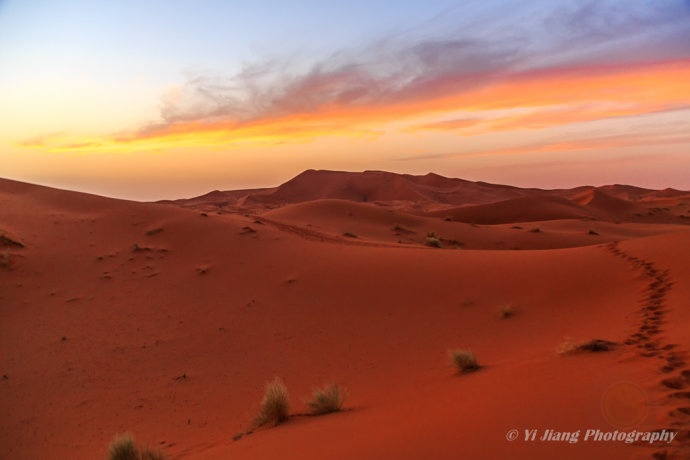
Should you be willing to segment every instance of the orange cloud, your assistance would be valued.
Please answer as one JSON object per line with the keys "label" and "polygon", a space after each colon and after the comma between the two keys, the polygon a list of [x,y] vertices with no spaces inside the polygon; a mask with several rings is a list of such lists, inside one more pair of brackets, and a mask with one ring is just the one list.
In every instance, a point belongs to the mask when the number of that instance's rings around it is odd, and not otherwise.
{"label": "orange cloud", "polygon": [[690,77],[690,61],[669,62],[671,63],[641,64],[633,66],[591,67],[568,69],[551,69],[518,75],[511,79],[493,87],[484,89],[462,100],[471,108],[480,110],[522,107],[536,107],[560,105],[567,103],[581,104],[587,102],[614,102],[638,105],[676,105],[680,102],[686,103],[690,102],[690,94],[687,90],[687,82]]}
{"label": "orange cloud", "polygon": [[[690,135],[683,132],[679,132],[671,134],[662,134],[644,133],[633,135],[623,135],[597,136],[589,138],[578,138],[559,141],[549,140],[513,147],[464,153],[442,155],[436,157],[450,158],[459,157],[513,155],[580,151],[589,150],[602,150],[629,147],[633,146],[681,144],[690,143]],[[416,159],[412,157],[402,159]]]}
{"label": "orange cloud", "polygon": [[504,109],[530,109],[529,113],[521,113],[509,116],[488,117],[473,125],[455,124],[451,121],[428,123],[412,126],[410,130],[435,130],[454,131],[462,128],[464,134],[478,134],[487,132],[520,129],[543,129],[551,126],[682,109],[690,106],[690,94],[687,90],[687,83],[690,79],[690,62],[683,61],[645,66],[604,68],[555,70],[520,75],[513,79],[456,97],[452,96],[438,102],[435,110],[442,114],[445,110],[460,109],[481,113],[485,111]]}
{"label": "orange cloud", "polygon": [[[332,98],[322,105],[312,101],[304,106],[257,115],[247,120],[211,115],[203,118],[153,124],[138,130],[104,138],[86,139],[43,140],[39,143],[23,143],[54,150],[97,151],[125,151],[195,145],[220,145],[307,142],[317,137],[330,136],[375,136],[393,124],[405,123],[411,131],[437,130],[476,134],[492,131],[523,129],[539,129],[579,122],[626,116],[633,116],[690,106],[690,94],[687,90],[687,83],[690,79],[690,60],[629,66],[589,67],[535,70],[505,76],[483,85],[468,85],[461,88],[449,83],[445,86],[435,79],[432,85],[417,85],[413,96],[408,95],[397,100],[389,95],[380,99]],[[459,110],[476,113],[476,118],[442,119]],[[309,94],[308,81],[295,90],[304,97]],[[333,87],[319,80],[315,90],[324,91]],[[514,115],[495,115],[496,110],[515,109]],[[437,117],[439,121],[422,123],[414,121],[422,118]]]}

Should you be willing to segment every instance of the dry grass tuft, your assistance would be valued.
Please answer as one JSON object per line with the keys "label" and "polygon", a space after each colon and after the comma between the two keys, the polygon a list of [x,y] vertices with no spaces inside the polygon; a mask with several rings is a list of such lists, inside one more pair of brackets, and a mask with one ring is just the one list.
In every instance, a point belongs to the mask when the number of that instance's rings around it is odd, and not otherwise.
{"label": "dry grass tuft", "polygon": [[558,354],[563,355],[567,355],[583,353],[593,353],[610,351],[614,350],[617,344],[613,342],[601,339],[594,339],[584,342],[576,342],[569,338],[567,338],[557,349]]}
{"label": "dry grass tuft", "polygon": [[167,457],[163,452],[157,449],[152,449],[147,446],[143,447],[139,447],[130,433],[124,433],[126,434],[119,435],[112,441],[109,447],[109,460],[165,460]]}
{"label": "dry grass tuft", "polygon": [[311,415],[321,415],[341,411],[345,395],[343,390],[337,384],[330,384],[320,389],[316,389],[313,394],[311,399],[307,403],[311,410]]}
{"label": "dry grass tuft", "polygon": [[112,441],[109,447],[109,460],[139,460],[139,454],[134,439],[130,433],[124,433],[126,434],[119,435]]}
{"label": "dry grass tuft", "polygon": [[395,223],[392,228],[393,231],[399,234],[408,234],[415,233],[415,232],[398,223]]}
{"label": "dry grass tuft", "polygon": [[470,350],[458,349],[459,350],[454,350],[449,353],[452,362],[461,374],[472,372],[478,370],[480,366],[476,357],[474,353]]}
{"label": "dry grass tuft", "polygon": [[289,419],[289,397],[287,389],[285,385],[280,378],[276,377],[273,381],[269,382],[266,386],[264,397],[262,401],[259,413],[253,422],[256,427],[269,423],[273,423],[275,427]]}
{"label": "dry grass tuft", "polygon": [[442,248],[442,244],[441,241],[434,232],[429,232],[427,235],[425,243],[426,245],[431,247]]}

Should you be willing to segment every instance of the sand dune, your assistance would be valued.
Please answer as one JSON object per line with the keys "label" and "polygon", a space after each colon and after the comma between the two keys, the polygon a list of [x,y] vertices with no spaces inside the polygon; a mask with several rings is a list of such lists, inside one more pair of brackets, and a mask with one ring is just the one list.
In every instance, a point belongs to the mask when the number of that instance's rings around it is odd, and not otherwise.
{"label": "sand dune", "polygon": [[392,201],[452,205],[487,203],[524,195],[532,190],[508,186],[466,181],[461,179],[453,179],[434,174],[428,174],[424,176],[403,175],[381,171],[367,171],[362,173],[316,170],[308,170],[283,184],[274,188],[241,192],[214,192],[214,196],[208,194],[201,197],[176,201],[178,205],[189,206],[198,205],[201,200],[205,203],[228,201],[228,197],[232,196],[245,207],[260,206],[278,206],[322,199],[340,199],[358,202]]}
{"label": "sand dune", "polygon": [[[588,210],[557,197],[540,198],[521,198],[489,205],[470,206],[446,213],[438,212],[425,216],[402,211],[394,206],[373,205],[342,200],[318,200],[286,206],[258,214],[257,218],[268,225],[282,225],[284,229],[311,239],[359,245],[407,245],[426,246],[428,234],[436,235],[444,248],[459,249],[548,249],[583,246],[678,231],[681,226],[669,224],[646,224],[630,223],[623,225],[581,217]],[[509,220],[510,215],[527,220]],[[555,220],[539,220],[549,216]],[[487,225],[498,220],[501,224]]]}
{"label": "sand dune", "polygon": [[468,206],[429,213],[436,216],[448,216],[455,220],[463,222],[472,222],[480,224],[495,224],[550,220],[587,218],[592,217],[592,211],[586,207],[561,197],[544,195],[540,196],[521,197],[484,205]]}
{"label": "sand dune", "polygon": [[616,217],[625,217],[630,218],[637,214],[640,216],[644,213],[644,208],[632,202],[625,199],[615,197],[601,190],[593,189],[576,196],[575,201],[592,209],[609,216]]}
{"label": "sand dune", "polygon": [[[468,181],[431,174],[417,176],[379,171],[367,171],[360,173],[336,171],[308,170],[277,187],[255,190],[215,191],[200,197],[163,202],[203,211],[241,213],[251,212],[259,213],[272,208],[324,199],[337,199],[361,203],[371,203],[392,207],[405,212],[427,216],[455,216],[459,221],[491,224],[588,217],[615,222],[631,222],[687,224],[690,219],[690,212],[684,204],[690,202],[690,193],[676,190],[653,190],[621,185],[596,187],[586,186],[565,190],[544,190]],[[491,205],[485,209],[481,205]]]}
{"label": "sand dune", "polygon": [[[5,414],[0,421],[0,458],[102,458],[113,435],[126,431],[165,450],[173,459],[257,458],[485,458],[574,459],[648,458],[666,451],[669,458],[688,458],[690,424],[684,411],[690,404],[690,368],[687,364],[690,229],[657,212],[655,223],[581,219],[588,205],[561,198],[517,197],[517,203],[467,207],[481,218],[506,217],[517,208],[516,221],[473,225],[399,204],[409,196],[431,196],[447,183],[444,177],[425,176],[365,191],[388,202],[324,198],[335,192],[318,189],[332,182],[313,182],[313,190],[290,186],[280,193],[293,198],[318,197],[275,209],[273,203],[246,213],[213,203],[220,195],[208,195],[201,206],[130,202],[0,180],[0,222],[2,261],[0,268],[0,402]],[[650,403],[635,430],[674,428],[683,433],[672,445],[643,446],[612,442],[547,442],[507,441],[511,429],[614,430],[610,414],[602,407],[613,388],[625,381],[639,387]],[[292,414],[306,412],[305,400],[314,387],[333,380],[347,388],[346,411],[321,417],[296,416],[278,428],[263,427],[234,441],[232,437],[249,429],[267,380],[280,375],[292,394]],[[449,348],[472,348],[484,367],[470,375],[457,375],[446,359]],[[612,352],[559,355],[559,346],[597,338],[617,343]],[[431,230],[444,242],[442,250],[424,245]],[[362,198],[365,185],[369,179],[350,191]],[[512,316],[502,317],[502,307],[510,303]],[[617,212],[600,205],[598,213]]]}

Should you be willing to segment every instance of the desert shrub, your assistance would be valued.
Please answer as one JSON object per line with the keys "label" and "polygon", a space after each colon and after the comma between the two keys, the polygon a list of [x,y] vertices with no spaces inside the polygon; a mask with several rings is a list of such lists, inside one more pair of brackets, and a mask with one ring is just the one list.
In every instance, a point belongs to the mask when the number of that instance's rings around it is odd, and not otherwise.
{"label": "desert shrub", "polygon": [[478,370],[480,366],[476,357],[474,353],[470,350],[458,349],[450,352],[450,357],[452,362],[461,374],[467,373]]}
{"label": "desert shrub", "polygon": [[320,415],[340,411],[344,400],[344,392],[338,385],[330,384],[322,388],[315,390],[308,404],[313,415]]}
{"label": "desert shrub", "polygon": [[131,434],[125,433],[126,434],[119,435],[112,441],[109,447],[109,460],[165,460],[167,457],[163,452],[157,449],[153,449],[147,446],[142,447],[138,446]]}
{"label": "desert shrub", "polygon": [[398,233],[405,234],[413,233],[415,232],[411,230],[398,223],[395,223],[392,228],[392,230]]}
{"label": "desert shrub", "polygon": [[443,247],[442,246],[441,240],[439,239],[435,233],[436,232],[429,232],[427,235],[425,243],[428,246],[439,248]]}
{"label": "desert shrub", "polygon": [[288,420],[289,416],[289,397],[287,389],[281,379],[276,377],[273,381],[269,382],[266,386],[264,395],[259,412],[254,422],[255,426],[260,426],[268,423],[272,423],[278,425]]}
{"label": "desert shrub", "polygon": [[529,230],[529,232],[536,233],[540,233],[541,231],[540,227],[538,226],[534,227]]}
{"label": "desert shrub", "polygon": [[150,229],[146,231],[146,235],[148,236],[152,236],[160,233],[163,232],[163,228],[162,227],[158,227],[156,228]]}
{"label": "desert shrub", "polygon": [[357,235],[352,232],[348,231],[347,231],[343,233],[343,236],[351,238],[357,238]]}
{"label": "desert shrub", "polygon": [[612,351],[616,346],[617,343],[602,339],[594,339],[584,342],[576,342],[568,338],[558,347],[557,352],[562,355],[566,355],[593,352],[601,352]]}
{"label": "desert shrub", "polygon": [[109,460],[139,460],[138,450],[133,437],[129,434],[124,434],[122,435],[118,435],[111,443],[109,447]]}
{"label": "desert shrub", "polygon": [[577,348],[578,351],[585,352],[597,352],[612,351],[615,347],[617,343],[602,339],[594,339],[587,342],[580,344]]}

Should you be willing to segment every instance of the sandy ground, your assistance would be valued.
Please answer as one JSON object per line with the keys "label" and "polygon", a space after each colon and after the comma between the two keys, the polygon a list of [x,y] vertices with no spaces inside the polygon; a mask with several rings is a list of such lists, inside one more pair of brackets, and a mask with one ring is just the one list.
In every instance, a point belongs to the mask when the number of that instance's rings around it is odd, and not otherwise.
{"label": "sandy ground", "polygon": [[[173,459],[271,458],[396,459],[514,458],[537,459],[690,458],[690,334],[690,228],[683,223],[690,201],[686,192],[611,188],[536,193],[480,183],[480,187],[431,175],[390,183],[378,176],[379,190],[368,180],[343,184],[312,172],[283,188],[241,193],[219,192],[204,199],[179,203],[134,203],[0,180],[0,408],[0,459],[105,458],[108,444],[116,434],[129,431],[139,440],[161,447]],[[346,411],[321,417],[296,416],[277,428],[264,427],[232,440],[250,429],[266,382],[279,375],[290,389],[293,414],[306,413],[306,400],[314,387],[333,381],[347,388]],[[587,430],[679,430],[671,445],[583,440]],[[473,349],[483,368],[462,376],[448,362],[449,349]],[[558,354],[564,345],[593,339],[616,342],[611,352]],[[579,442],[525,440],[525,430],[581,431]],[[441,241],[442,249],[425,245],[431,231]],[[447,186],[462,188],[455,199],[448,199]],[[357,199],[363,186],[374,202]],[[502,318],[502,306],[511,304],[513,315]],[[505,438],[512,429],[519,430],[516,441]],[[463,196],[474,197],[476,204],[463,203]]]}

